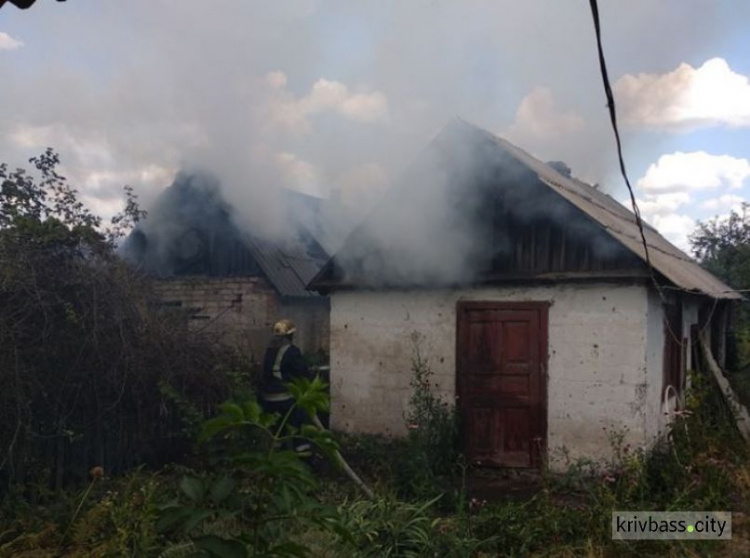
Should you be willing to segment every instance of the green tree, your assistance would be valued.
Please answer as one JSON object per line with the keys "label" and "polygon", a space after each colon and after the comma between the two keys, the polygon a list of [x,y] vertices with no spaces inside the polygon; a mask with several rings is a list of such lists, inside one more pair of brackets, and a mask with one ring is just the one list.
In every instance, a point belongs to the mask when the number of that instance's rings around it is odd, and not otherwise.
{"label": "green tree", "polygon": [[[694,255],[704,268],[723,280],[732,287],[739,290],[750,290],[750,204],[743,203],[739,211],[732,210],[727,218],[716,217],[704,222],[700,222],[690,238]],[[734,325],[730,331],[730,341],[729,366],[736,369],[750,363],[750,309],[744,300],[738,307],[735,314]]]}
{"label": "green tree", "polygon": [[705,222],[699,222],[697,228],[690,238],[694,255],[704,267],[736,289],[750,289],[750,211],[750,204],[743,203],[740,211],[732,211],[728,218],[721,219],[716,217]]}

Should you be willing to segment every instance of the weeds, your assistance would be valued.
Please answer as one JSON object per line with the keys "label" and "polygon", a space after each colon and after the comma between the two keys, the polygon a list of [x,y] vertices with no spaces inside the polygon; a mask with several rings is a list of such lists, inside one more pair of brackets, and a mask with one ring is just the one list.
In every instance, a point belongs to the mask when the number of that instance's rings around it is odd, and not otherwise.
{"label": "weeds", "polygon": [[317,501],[312,494],[317,485],[316,479],[300,453],[283,449],[295,437],[306,438],[330,458],[338,446],[330,434],[311,425],[304,426],[298,431],[290,426],[289,420],[295,408],[302,409],[311,417],[328,408],[326,386],[319,380],[298,379],[287,386],[295,399],[295,405],[282,417],[265,413],[254,399],[226,403],[221,407],[222,413],[204,424],[200,438],[204,442],[213,444],[214,470],[223,472],[183,477],[180,484],[180,497],[164,507],[158,525],[159,531],[177,537],[182,544],[186,538],[208,556],[307,556],[308,549],[296,542],[293,535],[301,531],[306,524],[337,529],[339,524],[333,510]]}
{"label": "weeds", "polygon": [[[346,437],[342,444],[355,467],[367,465],[366,473],[377,478],[378,497],[365,501],[334,478],[319,479],[297,454],[282,449],[285,438],[302,435],[314,440],[324,455],[338,446],[330,434],[307,426],[301,433],[287,427],[285,417],[263,414],[254,399],[237,396],[221,407],[221,414],[201,425],[202,439],[209,448],[205,465],[193,470],[176,467],[158,476],[138,472],[119,480],[101,479],[84,491],[73,493],[49,493],[42,484],[34,495],[15,493],[3,506],[0,556],[329,556],[333,557],[410,556],[607,556],[698,555],[724,552],[730,556],[742,542],[612,541],[609,533],[612,510],[674,510],[721,509],[747,513],[750,485],[747,453],[714,386],[705,378],[694,374],[685,409],[673,420],[667,440],[649,453],[625,445],[626,432],[610,432],[613,458],[610,463],[576,462],[565,475],[544,474],[541,490],[524,501],[487,502],[467,494],[462,478],[468,473],[449,441],[456,434],[452,411],[436,396],[426,358],[415,352],[412,406],[406,419],[416,425],[404,439],[390,440],[373,436]],[[328,408],[324,384],[306,381],[291,387],[298,405],[310,414]],[[429,470],[404,467],[411,460]]]}
{"label": "weeds", "polygon": [[61,556],[149,556],[163,543],[154,527],[157,515],[157,501],[164,489],[163,481],[156,475],[137,471],[114,481],[96,478],[86,489],[79,492],[59,492],[41,499],[32,510],[6,500],[5,504],[15,509],[3,509],[3,530],[0,534],[0,556]]}
{"label": "weeds", "polygon": [[460,473],[462,461],[458,446],[458,424],[456,410],[435,392],[434,375],[429,365],[429,361],[422,353],[419,336],[415,333],[412,337],[413,344],[411,392],[406,420],[408,432],[403,460],[399,467],[400,474],[399,483],[400,492],[405,495],[420,498],[429,497],[444,491]]}

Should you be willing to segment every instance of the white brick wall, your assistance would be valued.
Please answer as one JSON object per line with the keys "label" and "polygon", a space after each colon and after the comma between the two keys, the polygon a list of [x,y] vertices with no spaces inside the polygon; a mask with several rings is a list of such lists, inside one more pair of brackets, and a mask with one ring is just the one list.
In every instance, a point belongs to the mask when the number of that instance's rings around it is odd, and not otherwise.
{"label": "white brick wall", "polygon": [[293,319],[299,332],[295,337],[295,343],[304,351],[315,351],[321,348],[328,351],[329,341],[329,306],[327,298],[282,299],[271,285],[262,277],[238,277],[224,278],[196,276],[163,280],[155,283],[157,294],[165,302],[180,301],[183,309],[200,308],[199,315],[206,319],[196,319],[189,322],[191,327],[213,337],[218,341],[226,343],[253,354],[257,359],[261,359],[270,338],[273,323],[282,318]]}
{"label": "white brick wall", "polygon": [[161,299],[166,302],[180,301],[183,309],[193,308],[200,309],[197,314],[205,319],[190,320],[190,327],[210,335],[218,341],[229,344],[262,357],[262,353],[268,341],[270,331],[277,313],[276,293],[263,278],[255,277],[220,278],[192,277],[158,281],[155,288]]}

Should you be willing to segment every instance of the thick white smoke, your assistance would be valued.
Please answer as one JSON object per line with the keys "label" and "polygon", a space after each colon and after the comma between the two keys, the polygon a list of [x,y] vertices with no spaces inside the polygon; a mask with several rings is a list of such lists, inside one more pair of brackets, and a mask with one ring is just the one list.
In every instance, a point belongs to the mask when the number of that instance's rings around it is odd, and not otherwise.
{"label": "thick white smoke", "polygon": [[[279,185],[326,197],[332,187],[340,188],[342,200],[358,214],[363,214],[445,122],[458,114],[495,132],[505,133],[541,158],[565,160],[578,176],[602,182],[613,161],[587,3],[429,0],[363,0],[211,1],[201,0],[79,0],[65,3],[40,2],[28,11],[3,9],[1,30],[22,46],[0,52],[0,150],[4,160],[17,164],[49,145],[60,150],[68,174],[81,185],[88,202],[106,215],[119,208],[121,184],[132,183],[147,207],[181,167],[206,167],[219,177],[240,221],[276,234],[284,231],[283,203],[276,194]],[[606,2],[602,7],[613,77],[646,65],[653,69],[674,67],[674,51],[683,59],[701,56],[723,31],[711,22],[717,15],[709,2],[687,9],[679,2]]]}

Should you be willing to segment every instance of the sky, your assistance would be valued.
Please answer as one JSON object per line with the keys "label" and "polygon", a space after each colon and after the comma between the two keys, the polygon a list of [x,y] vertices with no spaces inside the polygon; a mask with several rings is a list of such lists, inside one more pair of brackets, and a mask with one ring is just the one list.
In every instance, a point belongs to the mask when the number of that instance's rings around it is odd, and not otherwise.
{"label": "sky", "polygon": [[[543,160],[565,160],[577,177],[599,185],[618,200],[628,200],[616,163],[614,141],[606,109],[588,1],[430,0],[128,0],[41,0],[25,12],[7,4],[0,12],[0,160],[15,168],[50,145],[60,153],[64,172],[79,189],[89,207],[106,217],[123,207],[122,185],[132,185],[146,208],[182,168],[201,167],[215,171],[227,186],[226,196],[248,221],[272,228],[282,224],[273,202],[280,186],[324,197],[337,190],[345,204],[362,215],[449,120],[457,115],[510,140]],[[726,215],[750,197],[750,3],[743,0],[599,0],[604,44],[622,130],[625,160],[643,216],[670,240],[686,251],[697,221]]]}

